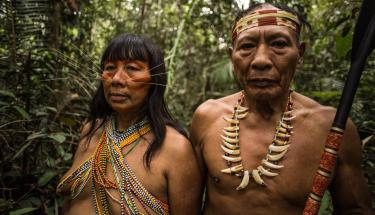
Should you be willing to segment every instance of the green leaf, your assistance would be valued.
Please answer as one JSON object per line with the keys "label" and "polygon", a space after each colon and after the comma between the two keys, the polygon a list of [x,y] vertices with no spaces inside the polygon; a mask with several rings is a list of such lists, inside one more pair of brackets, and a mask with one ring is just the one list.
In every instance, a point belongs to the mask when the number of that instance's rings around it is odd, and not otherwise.
{"label": "green leaf", "polygon": [[39,178],[38,183],[39,186],[45,186],[51,179],[57,175],[56,172],[52,171],[48,171],[46,172]]}
{"label": "green leaf", "polygon": [[23,145],[19,151],[17,151],[11,160],[14,160],[15,159],[22,154],[22,153],[27,147],[31,145],[32,141],[27,141],[26,144]]}
{"label": "green leaf", "polygon": [[61,146],[63,145],[57,145],[56,149],[59,155],[62,157],[65,155],[65,151],[63,147]]}
{"label": "green leaf", "polygon": [[14,106],[14,107],[21,115],[24,119],[30,120],[31,118],[29,114],[22,108],[18,106]]}
{"label": "green leaf", "polygon": [[63,159],[66,161],[71,160],[72,156],[73,157],[72,153],[65,153]]}
{"label": "green leaf", "polygon": [[0,90],[0,95],[7,96],[11,97],[16,98],[16,97],[12,92],[4,90]]}
{"label": "green leaf", "polygon": [[45,133],[39,132],[36,132],[32,133],[32,134],[28,136],[26,140],[30,140],[42,137],[44,137],[47,135]]}
{"label": "green leaf", "polygon": [[324,194],[324,195],[321,202],[321,206],[319,211],[319,215],[331,215],[332,213],[331,207],[332,205],[331,200],[331,196],[329,192],[330,191],[326,191]]}
{"label": "green leaf", "polygon": [[60,143],[63,143],[66,139],[66,137],[64,133],[60,132],[56,133],[53,133],[47,136],[50,138]]}
{"label": "green leaf", "polygon": [[353,37],[351,33],[349,33],[344,37],[340,37],[342,36],[336,37],[336,54],[338,58],[340,58],[344,57],[351,48],[352,41]]}
{"label": "green leaf", "polygon": [[39,208],[27,207],[29,208],[24,208],[16,210],[10,212],[9,215],[20,215],[24,214],[29,213],[38,209]]}
{"label": "green leaf", "polygon": [[61,122],[66,125],[68,126],[72,126],[76,125],[76,123],[72,118],[66,117],[61,117],[59,118],[60,122]]}

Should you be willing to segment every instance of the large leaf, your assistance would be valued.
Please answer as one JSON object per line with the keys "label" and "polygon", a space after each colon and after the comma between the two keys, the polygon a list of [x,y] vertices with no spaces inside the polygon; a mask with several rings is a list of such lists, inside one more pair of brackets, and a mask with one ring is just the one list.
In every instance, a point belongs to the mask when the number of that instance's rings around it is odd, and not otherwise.
{"label": "large leaf", "polygon": [[351,47],[353,36],[351,33],[349,33],[344,37],[342,37],[340,36],[336,38],[336,54],[338,58],[341,58],[345,56],[351,48]]}
{"label": "large leaf", "polygon": [[46,172],[39,178],[38,183],[39,186],[45,186],[51,179],[57,175],[58,174],[54,171],[49,170],[49,171]]}
{"label": "large leaf", "polygon": [[16,97],[11,91],[1,90],[0,91],[0,95],[7,96],[11,97],[16,98]]}
{"label": "large leaf", "polygon": [[21,115],[24,119],[30,120],[31,118],[29,114],[22,108],[18,106],[14,106],[14,107]]}
{"label": "large leaf", "polygon": [[38,138],[44,137],[48,134],[41,132],[35,132],[31,134],[26,138],[26,140],[30,140]]}
{"label": "large leaf", "polygon": [[64,133],[60,132],[58,133],[53,133],[48,135],[48,137],[60,143],[63,143],[66,139],[66,137]]}
{"label": "large leaf", "polygon": [[20,215],[24,214],[29,213],[38,209],[39,208],[27,207],[29,208],[24,208],[15,210],[10,212],[9,215]]}

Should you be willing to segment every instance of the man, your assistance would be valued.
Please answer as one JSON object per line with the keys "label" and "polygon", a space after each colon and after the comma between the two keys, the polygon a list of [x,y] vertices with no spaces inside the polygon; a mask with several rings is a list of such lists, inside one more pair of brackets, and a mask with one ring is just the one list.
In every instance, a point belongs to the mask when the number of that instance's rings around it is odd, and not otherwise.
{"label": "man", "polygon": [[[301,64],[306,45],[300,41],[300,28],[307,22],[290,8],[266,4],[254,5],[237,17],[232,33],[232,46],[229,50],[235,77],[243,91],[215,100],[209,100],[199,106],[194,115],[190,134],[206,180],[206,198],[203,214],[301,214],[312,185],[313,180],[335,112],[334,108],[324,106],[290,89],[291,82],[297,67]],[[335,214],[372,214],[370,207],[370,195],[360,168],[361,158],[361,143],[354,124],[349,119],[339,153],[337,165],[329,187],[332,197]]]}

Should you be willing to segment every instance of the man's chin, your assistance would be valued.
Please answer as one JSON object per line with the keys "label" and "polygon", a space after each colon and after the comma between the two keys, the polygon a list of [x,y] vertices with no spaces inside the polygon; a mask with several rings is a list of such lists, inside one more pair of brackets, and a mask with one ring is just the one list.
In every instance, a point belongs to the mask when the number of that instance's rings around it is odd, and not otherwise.
{"label": "man's chin", "polygon": [[281,89],[276,87],[262,88],[247,87],[246,89],[245,87],[245,92],[246,96],[252,98],[256,100],[269,100],[277,98],[282,95],[282,93]]}

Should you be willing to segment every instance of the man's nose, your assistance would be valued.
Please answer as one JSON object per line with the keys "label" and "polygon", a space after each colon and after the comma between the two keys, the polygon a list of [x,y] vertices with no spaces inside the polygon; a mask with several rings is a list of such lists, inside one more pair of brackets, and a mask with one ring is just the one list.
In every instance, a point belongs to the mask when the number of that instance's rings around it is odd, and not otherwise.
{"label": "man's nose", "polygon": [[251,68],[254,70],[261,71],[266,71],[271,69],[272,67],[272,63],[270,58],[269,53],[268,47],[264,44],[260,44],[257,48],[257,49],[255,53],[254,58],[251,64]]}

